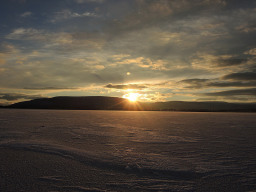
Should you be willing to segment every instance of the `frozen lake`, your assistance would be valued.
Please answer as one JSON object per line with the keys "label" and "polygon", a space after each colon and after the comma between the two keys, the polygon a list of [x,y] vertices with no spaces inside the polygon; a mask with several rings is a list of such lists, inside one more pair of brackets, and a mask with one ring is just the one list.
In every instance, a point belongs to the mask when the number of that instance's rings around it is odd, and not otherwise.
{"label": "frozen lake", "polygon": [[181,112],[97,111],[33,110],[0,109],[0,191],[145,191],[252,191],[256,189],[256,113],[203,113]]}

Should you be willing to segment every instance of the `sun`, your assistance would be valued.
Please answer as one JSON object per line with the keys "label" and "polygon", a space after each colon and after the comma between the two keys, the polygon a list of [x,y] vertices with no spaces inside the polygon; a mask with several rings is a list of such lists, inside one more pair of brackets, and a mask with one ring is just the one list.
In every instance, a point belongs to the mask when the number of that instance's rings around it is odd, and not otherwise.
{"label": "sun", "polygon": [[135,102],[137,100],[138,94],[134,93],[130,93],[128,97],[129,100],[133,102]]}
{"label": "sun", "polygon": [[123,97],[127,99],[132,102],[136,102],[139,96],[139,94],[137,93],[129,93],[123,96]]}

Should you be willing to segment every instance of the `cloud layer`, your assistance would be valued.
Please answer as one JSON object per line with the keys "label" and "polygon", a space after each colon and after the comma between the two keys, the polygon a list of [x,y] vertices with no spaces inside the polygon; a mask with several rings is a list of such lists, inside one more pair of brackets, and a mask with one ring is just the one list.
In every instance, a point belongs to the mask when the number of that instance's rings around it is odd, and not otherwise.
{"label": "cloud layer", "polygon": [[27,100],[32,98],[24,95],[42,95],[46,96],[69,95],[95,95],[124,96],[128,90],[143,95],[144,100],[216,100],[236,102],[256,102],[255,90],[256,86],[256,24],[256,5],[255,1],[218,0],[214,1],[204,0],[156,0],[136,0],[126,1],[86,0],[42,1],[35,3],[30,0],[25,1],[17,1],[15,5],[7,1],[1,3],[0,10],[1,31],[0,48],[0,89],[3,94],[0,98],[0,102]]}

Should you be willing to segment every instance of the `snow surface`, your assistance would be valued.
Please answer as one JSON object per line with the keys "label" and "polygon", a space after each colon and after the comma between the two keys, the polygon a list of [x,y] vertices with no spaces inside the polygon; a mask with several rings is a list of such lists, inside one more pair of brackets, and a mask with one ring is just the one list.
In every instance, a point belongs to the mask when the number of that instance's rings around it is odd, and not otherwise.
{"label": "snow surface", "polygon": [[[206,113],[172,112],[104,111],[75,111],[53,110],[26,110],[0,109],[0,151],[2,150],[0,161],[0,191],[13,191],[16,184],[16,189],[21,189],[27,191],[35,190],[27,180],[33,181],[33,185],[43,186],[36,191],[78,191],[252,191],[256,189],[256,113]],[[24,172],[20,176],[11,172],[15,166],[16,171]],[[11,184],[11,179],[17,181]]]}

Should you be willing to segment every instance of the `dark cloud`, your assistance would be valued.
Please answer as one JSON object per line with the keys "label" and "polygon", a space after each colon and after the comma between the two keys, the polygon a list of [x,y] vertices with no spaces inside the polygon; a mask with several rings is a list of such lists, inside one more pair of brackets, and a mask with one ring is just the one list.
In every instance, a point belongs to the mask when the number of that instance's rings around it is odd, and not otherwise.
{"label": "dark cloud", "polygon": [[187,88],[191,88],[200,89],[204,88],[219,87],[219,88],[224,87],[256,87],[256,81],[237,81],[222,81],[218,79],[186,79],[178,82],[184,84],[189,85],[184,87]]}
{"label": "dark cloud", "polygon": [[148,88],[146,86],[142,85],[135,84],[121,85],[117,85],[109,84],[104,87],[108,88],[121,89],[143,89]]}
{"label": "dark cloud", "polygon": [[33,90],[68,90],[66,89],[70,90],[74,89],[78,89],[79,88],[67,87],[25,87],[22,89]]}
{"label": "dark cloud", "polygon": [[193,84],[204,83],[208,81],[210,79],[185,79],[179,82],[184,83],[188,83]]}
{"label": "dark cloud", "polygon": [[224,76],[223,79],[239,80],[245,81],[256,80],[256,72],[241,72],[239,73],[235,73],[229,74]]}
{"label": "dark cloud", "polygon": [[29,95],[25,94],[11,93],[0,93],[0,99],[3,99],[9,101],[13,101],[21,99],[29,100],[32,99],[42,98],[42,96],[40,95]]}
{"label": "dark cloud", "polygon": [[220,67],[234,66],[243,64],[248,60],[246,59],[235,58],[232,58],[228,59],[219,59],[216,61],[216,65]]}
{"label": "dark cloud", "polygon": [[185,87],[186,88],[201,88],[206,86],[206,83],[210,80],[208,79],[185,79],[181,81],[178,83],[182,83],[190,85]]}
{"label": "dark cloud", "polygon": [[206,93],[203,95],[210,96],[252,96],[256,97],[256,88],[252,88],[250,89],[238,89],[232,90],[222,91],[216,92]]}
{"label": "dark cloud", "polygon": [[226,8],[227,10],[234,9],[247,9],[255,6],[255,1],[253,0],[247,0],[245,4],[245,1],[235,0],[225,0],[226,4]]}
{"label": "dark cloud", "polygon": [[[253,8],[253,1],[238,4],[247,4],[241,7],[249,10],[239,10],[237,6],[231,6],[232,1],[219,1],[197,0],[191,1],[187,0],[183,1],[171,1],[163,0],[161,1],[137,1],[133,10],[129,14],[122,18],[116,19],[112,24],[108,25],[111,31],[107,32],[111,37],[111,48],[117,51],[124,51],[129,54],[161,59],[165,58],[171,61],[178,58],[180,63],[189,65],[191,56],[197,52],[209,52],[218,55],[233,55],[233,57],[228,59],[221,59],[213,61],[213,67],[220,67],[237,66],[245,64],[248,60],[243,54],[245,47],[254,46],[256,42],[255,33],[245,34],[237,31],[245,22],[249,27],[255,21],[253,11],[248,5],[249,3]],[[120,44],[112,44],[114,39]],[[131,38],[129,34],[133,34],[136,39]],[[153,37],[156,32],[159,38]],[[247,15],[242,11],[248,11]]]}
{"label": "dark cloud", "polygon": [[221,7],[225,6],[225,1],[223,0],[212,1],[204,0],[182,0],[184,1],[176,0],[171,1],[167,0],[137,0],[135,4],[134,8],[122,21],[116,20],[111,26],[115,31],[126,32],[131,30],[135,30],[154,25],[160,25],[167,22],[172,22],[176,20],[183,19],[192,15],[197,15],[203,12],[219,9]]}
{"label": "dark cloud", "polygon": [[237,81],[231,82],[220,82],[222,81],[218,82],[218,81],[216,82],[211,82],[206,85],[206,86],[211,87],[256,87],[256,81],[246,82]]}
{"label": "dark cloud", "polygon": [[[225,0],[220,0],[216,1],[196,0],[193,1],[187,0],[182,1],[178,0],[171,1],[165,0],[154,1],[156,0],[143,1],[145,0],[140,0],[135,3],[134,9],[127,15],[123,18],[114,20],[109,26],[108,24],[109,29],[108,34],[110,35],[111,39],[120,38],[124,41],[126,40],[126,36],[132,33],[138,37],[137,42],[141,45],[136,47],[136,52],[141,46],[152,42],[149,46],[143,46],[143,48],[139,50],[139,54],[143,54],[149,56],[159,57],[171,55],[182,55],[183,58],[186,53],[193,54],[196,47],[197,50],[201,48],[204,43],[208,48],[210,43],[212,43],[212,39],[216,39],[216,35],[221,34],[214,26],[219,24],[218,17],[212,18],[212,14],[211,9],[217,11],[221,7],[225,6]],[[154,36],[147,37],[147,33],[153,31],[155,29],[160,29],[164,32],[170,33],[163,38],[170,38],[174,34],[178,34],[180,37],[174,37],[174,40],[160,45],[152,43],[154,40]],[[204,26],[206,27],[203,30],[199,28]],[[208,10],[209,18],[207,16],[207,12]],[[204,19],[201,19],[201,14]],[[210,34],[206,36],[207,32]],[[158,35],[162,35],[159,32]],[[174,41],[176,38],[177,42]],[[214,28],[210,29],[207,28]]]}

